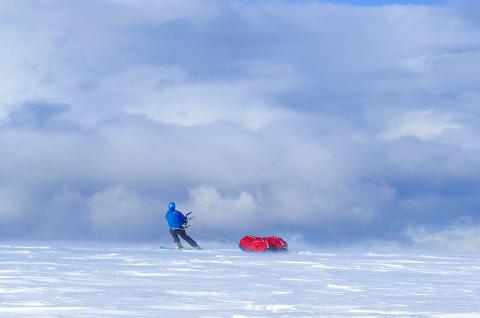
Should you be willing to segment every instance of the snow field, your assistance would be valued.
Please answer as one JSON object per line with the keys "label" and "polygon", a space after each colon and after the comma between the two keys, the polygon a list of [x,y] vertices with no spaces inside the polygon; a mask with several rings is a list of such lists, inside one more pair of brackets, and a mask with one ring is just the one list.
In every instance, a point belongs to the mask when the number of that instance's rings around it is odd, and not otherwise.
{"label": "snow field", "polygon": [[4,244],[0,246],[0,317],[199,317],[203,318],[290,317],[428,317],[449,318],[480,317],[480,258],[474,255],[441,255],[403,250],[397,253],[373,253],[357,250],[323,253],[311,251],[281,253],[248,254],[236,249],[196,250],[162,250],[155,246],[116,246],[97,244],[73,245],[56,243],[39,245]]}

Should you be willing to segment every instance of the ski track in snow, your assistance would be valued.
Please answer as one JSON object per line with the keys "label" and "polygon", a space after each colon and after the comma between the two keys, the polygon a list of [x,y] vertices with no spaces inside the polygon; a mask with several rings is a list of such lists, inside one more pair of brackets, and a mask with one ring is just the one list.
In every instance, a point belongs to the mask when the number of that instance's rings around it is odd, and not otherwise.
{"label": "ski track in snow", "polygon": [[200,250],[163,250],[153,246],[129,247],[117,247],[88,244],[70,246],[59,244],[0,245],[0,317],[83,317],[176,317],[224,318],[277,317],[424,317],[451,318],[480,317],[480,257],[475,255],[441,255],[404,251],[397,253],[366,253],[359,251],[340,251],[336,253],[317,253],[312,251],[263,254],[250,254],[234,249]]}

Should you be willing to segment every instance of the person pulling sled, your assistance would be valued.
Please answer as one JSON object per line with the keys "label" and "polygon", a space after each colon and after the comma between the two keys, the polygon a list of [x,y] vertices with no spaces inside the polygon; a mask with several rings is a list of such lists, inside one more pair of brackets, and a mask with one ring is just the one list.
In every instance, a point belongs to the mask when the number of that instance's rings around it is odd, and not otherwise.
{"label": "person pulling sled", "polygon": [[186,216],[176,209],[176,206],[174,202],[169,202],[168,206],[168,210],[165,215],[165,217],[168,223],[170,234],[171,234],[176,245],[176,249],[182,249],[183,247],[180,241],[179,236],[191,245],[194,249],[201,249],[199,245],[189,236],[187,234],[185,230],[189,219],[187,217],[189,213]]}

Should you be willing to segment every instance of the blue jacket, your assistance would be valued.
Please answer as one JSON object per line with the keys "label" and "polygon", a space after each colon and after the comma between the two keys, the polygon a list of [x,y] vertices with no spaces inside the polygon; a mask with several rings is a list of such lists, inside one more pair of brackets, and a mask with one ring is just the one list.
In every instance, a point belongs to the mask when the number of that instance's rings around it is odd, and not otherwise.
{"label": "blue jacket", "polygon": [[183,225],[187,223],[188,221],[187,217],[181,213],[181,212],[174,209],[170,209],[166,212],[165,217],[166,219],[170,228],[172,229],[176,229],[183,228]]}

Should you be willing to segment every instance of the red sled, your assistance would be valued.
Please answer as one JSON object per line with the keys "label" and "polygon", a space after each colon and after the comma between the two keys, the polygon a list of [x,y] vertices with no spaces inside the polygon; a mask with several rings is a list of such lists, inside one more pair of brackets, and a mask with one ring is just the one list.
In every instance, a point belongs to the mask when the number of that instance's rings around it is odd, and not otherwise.
{"label": "red sled", "polygon": [[283,251],[288,251],[288,245],[286,241],[281,238],[277,236],[263,237],[258,237],[249,235],[244,237],[239,241],[239,246],[243,251],[250,252],[261,252],[272,251],[276,252]]}

